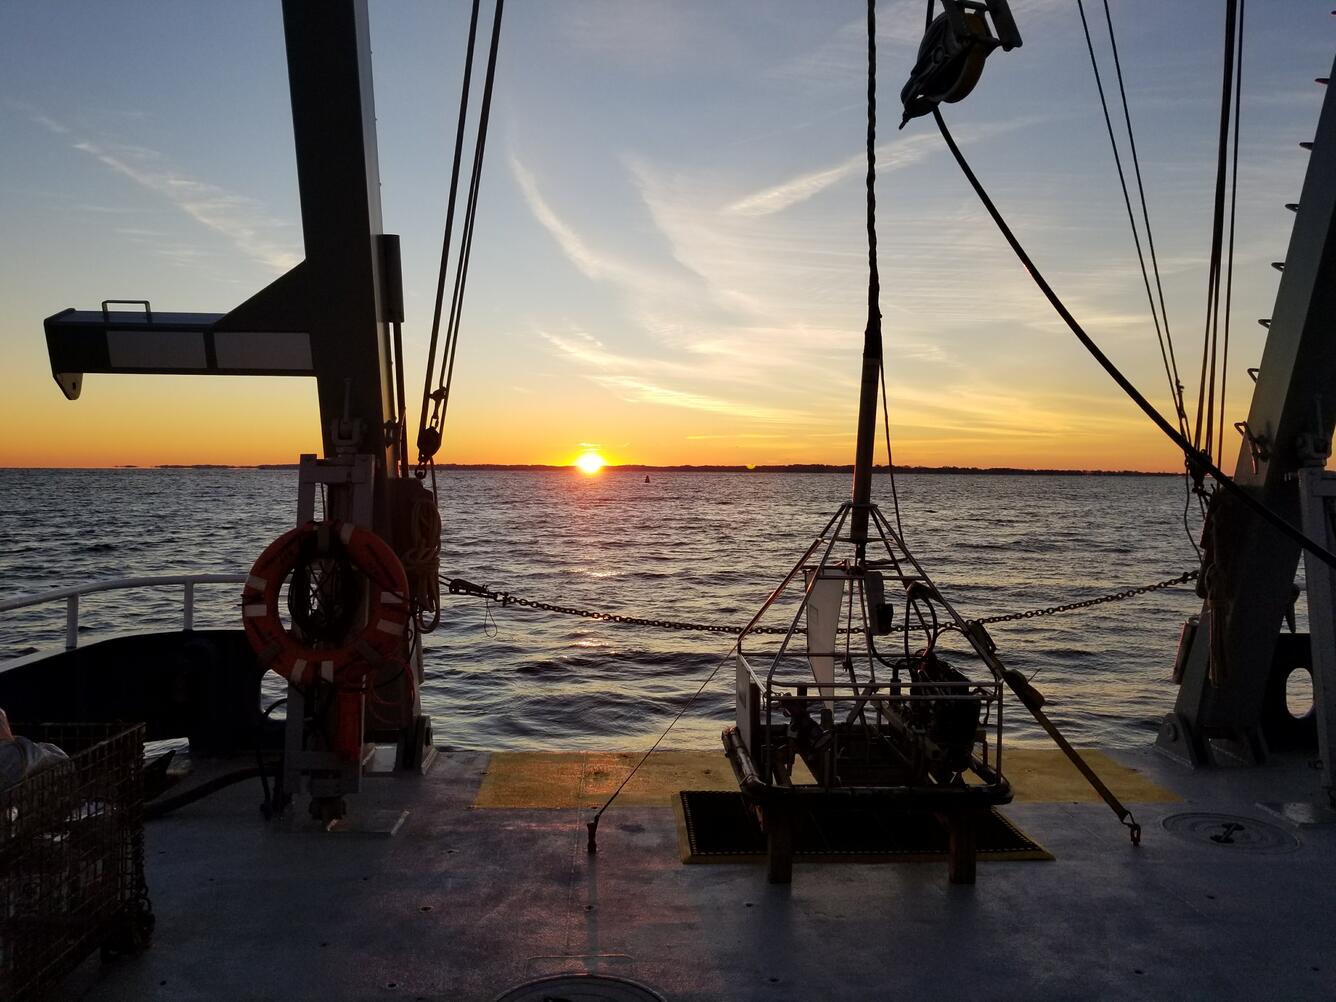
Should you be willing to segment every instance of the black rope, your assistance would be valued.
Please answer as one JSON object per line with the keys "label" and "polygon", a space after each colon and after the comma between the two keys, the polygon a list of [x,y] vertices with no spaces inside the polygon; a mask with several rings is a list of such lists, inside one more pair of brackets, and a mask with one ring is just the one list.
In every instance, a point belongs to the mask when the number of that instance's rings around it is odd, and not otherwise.
{"label": "black rope", "polygon": [[450,248],[451,244],[466,121],[480,0],[473,0],[467,46],[448,199],[443,242],[425,376],[418,437],[419,465],[424,464],[433,450],[425,440],[429,419],[428,415],[442,313]]}
{"label": "black rope", "polygon": [[1228,162],[1228,151],[1238,0],[1230,0],[1226,9],[1223,76],[1214,201],[1206,318],[1198,404],[1194,435],[1194,446],[1209,456],[1212,452],[1219,322],[1220,276],[1222,253],[1225,187]]}
{"label": "black rope", "polygon": [[889,426],[888,397],[885,378],[885,368],[883,363],[879,368],[881,384],[882,402],[884,428],[887,456],[887,470],[889,476],[896,527],[900,542],[903,543],[904,539],[895,473]]}
{"label": "black rope", "polygon": [[460,257],[457,268],[455,289],[447,334],[447,361],[438,386],[441,393],[441,406],[440,421],[444,421],[453,375],[464,294],[471,253],[483,161],[489,124],[504,0],[497,0],[489,51],[489,56],[479,121]]}
{"label": "black rope", "polygon": [[1123,374],[1088,335],[1039,271],[1006,222],[959,149],[938,108],[932,113],[947,146],[972,187],[1005,239],[1057,313],[1106,372],[1133,401],[1183,452],[1193,466],[1211,475],[1220,486],[1242,501],[1244,505],[1287,537],[1331,567],[1336,568],[1336,555],[1311,539],[1287,520],[1261,502],[1220,470],[1209,455],[1198,449],[1173,427]]}
{"label": "black rope", "polygon": [[1104,6],[1114,64],[1129,142],[1129,146],[1139,198],[1159,304],[1172,371],[1176,403],[1186,430],[1186,414],[1183,403],[1183,385],[1180,378],[1167,312],[1144,188],[1126,94],[1116,38],[1112,23],[1108,0],[1104,0]]}
{"label": "black rope", "polygon": [[868,318],[865,333],[864,356],[871,350],[879,361],[883,358],[882,347],[881,316],[879,305],[879,275],[877,257],[875,178],[876,98],[876,49],[875,0],[868,0],[867,7],[868,41],[868,68],[866,154],[867,161],[866,184],[866,225],[868,244],[869,272],[868,295]]}
{"label": "black rope", "polygon": [[599,821],[625,787],[666,737],[728,662],[737,648],[739,642],[735,642],[728,653],[724,655],[694,693],[685,703],[607,800],[587,823],[587,853],[596,855],[597,849],[596,835]]}
{"label": "black rope", "polygon": [[[1151,282],[1115,133],[1083,1],[1079,0],[1077,4],[1100,102],[1122,193],[1136,252],[1169,388],[1181,432],[1186,433],[1186,416],[1183,410],[1175,365],[1170,364],[1171,347],[1166,344],[1167,315],[1162,329],[1160,315],[1151,286]],[[1139,168],[1137,165],[1136,176],[1149,243],[1149,222]],[[1120,70],[1118,80],[1129,137],[1133,134]],[[1112,23],[1109,19],[1109,30],[1111,41],[1113,37]],[[1159,274],[1156,266],[1156,284],[1159,285]],[[1132,153],[1135,162],[1135,146],[1133,140]],[[1159,304],[1163,305],[1162,290]],[[1115,44],[1115,66],[1117,61]]]}
{"label": "black rope", "polygon": [[[868,319],[865,334],[865,354],[868,346],[873,346],[877,358],[881,388],[884,429],[888,461],[888,468],[897,533],[902,541],[904,537],[891,446],[879,299],[879,273],[877,257],[875,178],[876,98],[876,43],[875,0],[868,0],[868,68],[866,153],[867,161],[867,200],[866,219],[869,253]],[[927,17],[930,24],[932,18],[933,0],[928,0]]]}
{"label": "black rope", "polygon": [[1220,395],[1219,424],[1220,434],[1217,441],[1217,464],[1221,462],[1225,424],[1225,402],[1227,382],[1232,298],[1232,279],[1236,225],[1236,213],[1238,178],[1239,132],[1242,96],[1243,25],[1246,0],[1239,0],[1237,36],[1237,49],[1235,59],[1235,78],[1233,144],[1229,217],[1229,237],[1226,262],[1226,284],[1224,302],[1224,329],[1220,373]]}

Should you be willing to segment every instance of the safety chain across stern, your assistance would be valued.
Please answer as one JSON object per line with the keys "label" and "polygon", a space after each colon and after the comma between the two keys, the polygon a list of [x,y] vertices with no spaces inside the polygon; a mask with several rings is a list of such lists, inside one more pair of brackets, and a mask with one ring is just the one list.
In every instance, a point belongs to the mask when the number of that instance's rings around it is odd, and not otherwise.
{"label": "safety chain across stern", "polygon": [[[740,630],[739,626],[631,616],[551,603],[517,596],[509,592],[475,584],[465,579],[442,576],[441,582],[447,586],[450,594],[481,597],[504,608],[512,606],[605,622],[664,630],[736,635]],[[968,622],[990,625],[1062,614],[1109,603],[1120,601],[1186,584],[1199,576],[1199,571],[1193,570],[1162,581],[1126,589],[1089,599],[973,620]],[[749,633],[783,635],[789,632],[788,627],[768,627],[754,626]],[[896,632],[904,632],[905,625],[893,627]],[[839,633],[849,632],[845,627]]]}

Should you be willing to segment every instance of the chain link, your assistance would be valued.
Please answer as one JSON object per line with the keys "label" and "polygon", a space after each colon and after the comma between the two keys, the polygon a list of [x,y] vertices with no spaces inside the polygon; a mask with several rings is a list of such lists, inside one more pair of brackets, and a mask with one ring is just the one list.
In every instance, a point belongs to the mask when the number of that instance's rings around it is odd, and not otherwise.
{"label": "chain link", "polygon": [[[451,594],[479,596],[504,607],[514,606],[604,622],[641,626],[655,629],[735,635],[741,630],[736,626],[629,616],[527,599],[502,591],[480,586],[461,578],[441,577]],[[980,619],[974,622],[988,625],[1061,614],[1111,602],[1119,601],[1184,584],[1196,578],[1199,572],[1194,570],[1160,582],[1128,589],[1086,600]],[[757,627],[751,630],[751,634],[784,635],[790,631],[788,627]],[[906,626],[893,627],[895,632],[904,632]],[[841,633],[862,631],[839,628]]]}
{"label": "chain link", "polygon": [[1198,577],[1199,571],[1193,570],[1169,579],[1151,584],[1127,589],[1090,599],[980,619],[975,622],[988,625],[1035,618],[1065,613],[1098,605],[1127,599],[1184,584]]}

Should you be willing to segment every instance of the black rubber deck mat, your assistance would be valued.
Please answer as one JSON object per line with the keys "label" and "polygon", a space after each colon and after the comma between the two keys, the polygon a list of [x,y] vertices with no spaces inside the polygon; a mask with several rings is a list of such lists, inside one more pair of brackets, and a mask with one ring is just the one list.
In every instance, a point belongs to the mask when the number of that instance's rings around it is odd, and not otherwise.
{"label": "black rubber deck mat", "polygon": [[[826,801],[817,812],[808,809],[800,814],[795,841],[795,858],[802,861],[881,862],[939,861],[947,858],[948,830],[930,814],[907,814],[871,797],[845,803]],[[766,857],[766,840],[753,813],[746,806],[740,793],[729,791],[681,791],[675,802],[678,815],[679,845],[683,863],[713,863],[759,861]],[[994,808],[979,822],[977,860],[1051,860],[1055,858]]]}

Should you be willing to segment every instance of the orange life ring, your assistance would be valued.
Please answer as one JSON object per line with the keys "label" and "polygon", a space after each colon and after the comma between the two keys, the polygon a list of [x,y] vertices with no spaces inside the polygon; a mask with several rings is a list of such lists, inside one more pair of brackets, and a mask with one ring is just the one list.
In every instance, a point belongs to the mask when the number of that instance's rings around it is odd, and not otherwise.
{"label": "orange life ring", "polygon": [[[345,522],[308,522],[283,534],[266,548],[252,567],[242,594],[243,621],[246,634],[262,665],[299,686],[316,681],[344,685],[358,684],[381,663],[398,657],[409,619],[408,582],[399,558],[386,542],[370,530]],[[297,564],[304,542],[324,529],[341,542],[354,566],[370,581],[368,613],[365,626],[340,648],[312,648],[284,628],[277,609],[282,586]]]}

